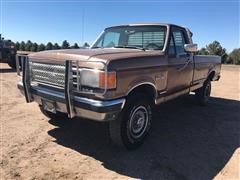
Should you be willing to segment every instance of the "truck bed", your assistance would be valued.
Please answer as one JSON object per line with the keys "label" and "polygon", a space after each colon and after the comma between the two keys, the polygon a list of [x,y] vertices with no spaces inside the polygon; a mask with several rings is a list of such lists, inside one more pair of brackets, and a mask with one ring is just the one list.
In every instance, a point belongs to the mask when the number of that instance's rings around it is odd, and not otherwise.
{"label": "truck bed", "polygon": [[194,58],[195,65],[193,79],[193,83],[195,83],[198,81],[206,81],[204,80],[208,77],[210,73],[214,73],[213,76],[213,80],[216,80],[220,74],[221,66],[221,58],[220,56],[206,55],[195,55]]}

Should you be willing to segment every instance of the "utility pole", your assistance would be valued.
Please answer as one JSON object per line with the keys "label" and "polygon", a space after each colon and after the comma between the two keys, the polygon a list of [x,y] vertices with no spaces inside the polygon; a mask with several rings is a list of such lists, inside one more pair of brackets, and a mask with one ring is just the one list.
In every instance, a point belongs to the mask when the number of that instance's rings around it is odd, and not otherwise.
{"label": "utility pole", "polygon": [[82,38],[81,36],[82,45],[83,47],[84,41],[84,25],[85,21],[84,23],[85,14],[84,7],[82,10]]}

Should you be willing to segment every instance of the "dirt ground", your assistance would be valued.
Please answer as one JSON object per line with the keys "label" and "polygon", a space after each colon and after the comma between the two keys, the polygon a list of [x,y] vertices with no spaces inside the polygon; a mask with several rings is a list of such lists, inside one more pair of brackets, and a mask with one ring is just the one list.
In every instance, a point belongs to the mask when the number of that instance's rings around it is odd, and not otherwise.
{"label": "dirt ground", "polygon": [[65,120],[67,119],[52,120],[42,116],[36,103],[26,104],[24,98],[16,88],[17,76],[6,64],[0,64],[1,98],[0,106],[1,112],[1,127],[0,132],[1,136],[0,179],[129,179],[133,178],[142,179],[167,179],[171,180],[178,179],[193,179],[197,180],[214,179],[221,179],[234,180],[240,179],[240,66],[222,66],[222,78],[217,82],[212,83],[212,97],[208,106],[202,107],[195,104],[193,96],[185,97],[163,104],[157,110],[150,135],[142,147],[133,151],[120,150],[111,144],[108,133],[108,125],[104,123],[99,123],[82,119]]}

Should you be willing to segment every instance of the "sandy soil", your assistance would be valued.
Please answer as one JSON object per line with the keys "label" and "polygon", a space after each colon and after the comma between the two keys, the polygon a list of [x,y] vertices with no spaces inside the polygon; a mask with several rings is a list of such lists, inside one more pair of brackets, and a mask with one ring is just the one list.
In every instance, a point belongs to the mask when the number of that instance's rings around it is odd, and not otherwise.
{"label": "sandy soil", "polygon": [[24,98],[16,88],[17,79],[16,74],[6,64],[0,64],[1,98],[0,106],[1,112],[1,140],[0,179],[129,179],[133,178],[142,179],[213,179],[240,179],[240,73],[240,66],[223,66],[221,81],[213,83],[211,101],[207,107],[201,107],[196,105],[192,96],[177,99],[159,106],[155,116],[151,132],[143,146],[134,151],[128,151],[120,150],[112,145],[109,139],[107,124],[79,119],[68,120],[64,119],[54,120],[48,119],[41,114],[36,103],[26,104]]}

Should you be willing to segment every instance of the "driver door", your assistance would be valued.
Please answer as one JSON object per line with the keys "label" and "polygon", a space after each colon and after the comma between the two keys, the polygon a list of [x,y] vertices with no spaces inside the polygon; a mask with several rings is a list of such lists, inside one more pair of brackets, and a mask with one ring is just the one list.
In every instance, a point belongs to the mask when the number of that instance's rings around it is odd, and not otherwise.
{"label": "driver door", "polygon": [[180,94],[184,94],[188,92],[189,92],[190,85],[192,81],[193,75],[193,70],[194,66],[193,61],[193,55],[185,52],[184,45],[188,43],[189,43],[186,32],[184,29],[177,27],[173,27],[171,31],[171,37],[169,45],[168,56],[168,79],[167,86],[168,94],[178,93]]}

